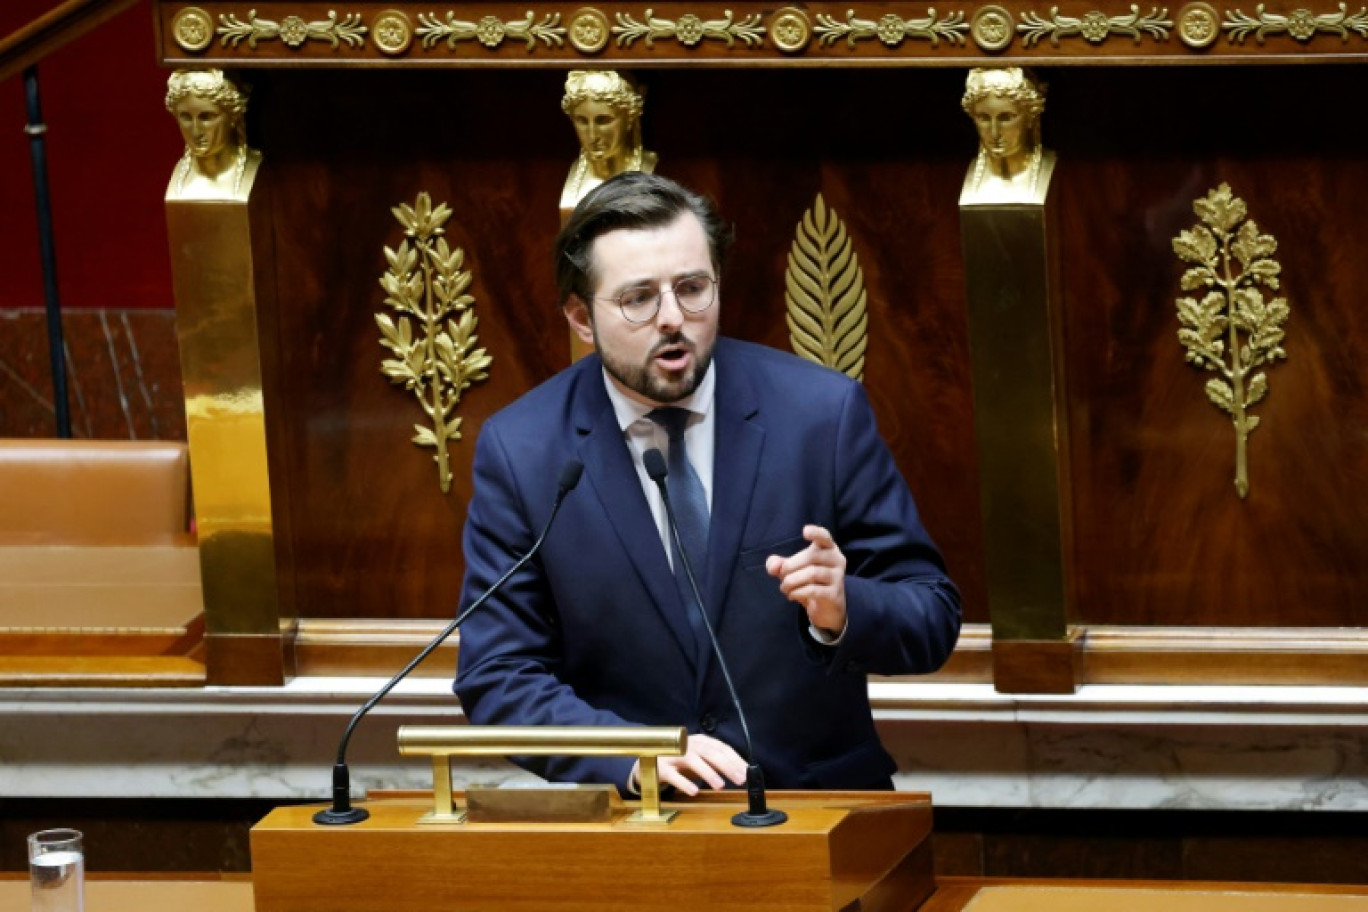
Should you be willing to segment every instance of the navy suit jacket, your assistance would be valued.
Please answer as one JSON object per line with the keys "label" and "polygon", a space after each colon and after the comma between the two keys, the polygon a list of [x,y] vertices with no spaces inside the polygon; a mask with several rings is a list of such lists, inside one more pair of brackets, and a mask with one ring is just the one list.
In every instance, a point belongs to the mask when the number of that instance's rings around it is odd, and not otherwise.
{"label": "navy suit jacket", "polygon": [[[937,669],[951,653],[960,627],[959,596],[880,435],[862,387],[844,376],[777,350],[720,338],[715,353],[715,458],[710,537],[702,587],[769,786],[779,788],[888,788],[895,765],[876,738],[865,675],[923,673]],[[678,588],[608,396],[599,358],[590,355],[488,419],[478,437],[474,465],[475,487],[463,539],[467,570],[462,602],[466,606],[529,549],[549,514],[561,469],[572,458],[584,462],[584,478],[567,499],[539,555],[462,627],[456,691],[472,723],[535,725],[679,725],[720,738],[745,755],[745,741],[715,658],[699,654]],[[785,598],[763,565],[768,554],[790,555],[808,546],[800,533],[807,522],[828,527],[847,559],[848,627],[839,646],[822,646],[810,636],[805,611]],[[634,758],[528,757],[516,761],[548,779],[624,785]]]}

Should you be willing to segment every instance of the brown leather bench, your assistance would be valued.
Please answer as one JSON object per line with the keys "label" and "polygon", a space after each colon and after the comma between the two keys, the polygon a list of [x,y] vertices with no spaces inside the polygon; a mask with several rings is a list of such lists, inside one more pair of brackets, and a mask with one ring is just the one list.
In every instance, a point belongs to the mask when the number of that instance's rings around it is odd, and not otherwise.
{"label": "brown leather bench", "polygon": [[203,600],[197,547],[190,525],[190,488],[187,445],[181,442],[0,439],[0,685],[195,686],[204,683],[204,668],[199,653],[203,632]]}
{"label": "brown leather bench", "polygon": [[189,529],[189,478],[187,445],[181,441],[17,440],[0,439],[0,545],[67,545],[90,546],[173,544],[185,542]]}

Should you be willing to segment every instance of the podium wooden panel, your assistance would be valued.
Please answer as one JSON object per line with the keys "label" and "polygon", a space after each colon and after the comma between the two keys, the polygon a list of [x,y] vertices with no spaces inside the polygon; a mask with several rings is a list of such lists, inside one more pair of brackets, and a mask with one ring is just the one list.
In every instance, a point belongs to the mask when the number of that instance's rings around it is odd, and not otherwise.
{"label": "podium wooden panel", "polygon": [[769,804],[790,814],[786,825],[751,831],[729,823],[745,797],[739,795],[668,805],[681,811],[668,826],[645,826],[626,823],[631,806],[620,807],[609,824],[416,824],[431,803],[397,799],[368,802],[371,818],[349,828],[314,825],[314,807],[284,807],[271,812],[251,833],[256,912],[405,912],[409,910],[643,910],[815,910],[915,910],[934,890],[930,842],[932,812],[929,796],[922,793],[773,793]]}

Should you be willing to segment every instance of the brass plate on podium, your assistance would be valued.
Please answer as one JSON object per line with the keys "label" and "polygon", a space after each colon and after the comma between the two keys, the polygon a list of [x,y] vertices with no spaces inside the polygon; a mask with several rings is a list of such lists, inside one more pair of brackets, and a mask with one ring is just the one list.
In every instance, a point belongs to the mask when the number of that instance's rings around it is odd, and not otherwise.
{"label": "brass plate on podium", "polygon": [[617,792],[610,786],[581,785],[570,787],[468,789],[465,794],[467,821],[471,823],[608,823],[612,818],[612,812],[617,803]]}
{"label": "brass plate on podium", "polygon": [[734,827],[730,818],[744,806],[745,794],[733,793],[668,806],[679,813],[668,826],[645,828],[626,823],[632,804],[616,806],[606,823],[510,823],[416,824],[431,802],[401,799],[366,802],[371,818],[353,826],[325,827],[312,824],[315,807],[278,807],[251,831],[256,912],[418,912],[498,909],[502,912],[588,912],[592,910],[751,912],[756,909],[829,912],[856,904],[864,912],[915,909],[934,889],[930,842],[932,808],[928,795],[919,793],[772,793],[769,804],[790,814],[786,825],[758,830]]}

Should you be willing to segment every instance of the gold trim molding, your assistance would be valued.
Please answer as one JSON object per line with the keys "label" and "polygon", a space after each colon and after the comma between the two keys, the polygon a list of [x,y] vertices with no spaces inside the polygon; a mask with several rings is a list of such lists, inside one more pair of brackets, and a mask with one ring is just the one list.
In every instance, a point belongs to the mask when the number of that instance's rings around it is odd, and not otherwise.
{"label": "gold trim molding", "polygon": [[1249,411],[1268,394],[1267,374],[1254,369],[1286,357],[1283,327],[1290,313],[1286,299],[1279,296],[1265,302],[1260,286],[1277,291],[1282,266],[1271,258],[1278,246],[1273,236],[1260,233],[1243,200],[1233,196],[1229,184],[1223,183],[1192,206],[1202,222],[1173,240],[1173,249],[1180,259],[1190,265],[1180,280],[1183,291],[1207,291],[1202,298],[1180,297],[1177,302],[1180,329],[1177,337],[1187,350],[1186,360],[1197,367],[1218,374],[1204,386],[1209,401],[1231,416],[1237,434],[1235,487],[1242,500],[1248,495],[1247,439],[1261,421]]}
{"label": "gold trim molding", "polygon": [[528,52],[534,50],[539,39],[548,47],[562,47],[568,30],[560,24],[560,13],[549,13],[537,23],[533,11],[528,11],[523,19],[505,21],[489,14],[474,22],[457,20],[453,11],[448,11],[444,20],[438,20],[436,13],[420,14],[418,33],[424,48],[429,49],[444,40],[448,48],[454,49],[458,41],[477,40],[487,48],[497,49],[506,38],[525,40]]}
{"label": "gold trim molding", "polygon": [[816,17],[818,24],[816,32],[823,46],[829,46],[844,37],[848,46],[854,48],[858,40],[876,38],[888,47],[898,47],[906,38],[928,40],[933,47],[938,46],[942,38],[952,45],[964,45],[971,26],[966,21],[963,12],[954,11],[939,19],[934,9],[929,9],[927,17],[919,19],[905,19],[893,13],[888,13],[875,20],[856,18],[853,10],[847,10],[844,23],[834,17],[819,13]]}
{"label": "gold trim molding", "polygon": [[637,40],[644,39],[644,47],[651,48],[655,39],[674,38],[690,49],[706,39],[723,39],[730,50],[738,38],[751,48],[763,45],[766,29],[760,25],[761,17],[758,13],[746,15],[735,21],[731,10],[724,10],[724,18],[705,20],[692,13],[686,13],[675,20],[654,17],[653,8],[645,11],[645,23],[639,22],[629,14],[620,12],[614,14],[617,24],[610,29],[619,47],[629,47]]}
{"label": "gold trim molding", "polygon": [[[471,271],[463,269],[464,254],[461,248],[451,249],[443,236],[445,224],[453,212],[444,202],[433,209],[429,193],[420,192],[413,206],[403,204],[390,210],[405,229],[405,239],[396,250],[383,248],[390,267],[379,281],[386,294],[384,302],[400,314],[397,321],[382,311],[374,316],[383,336],[379,343],[396,357],[382,361],[381,372],[394,383],[414,393],[433,426],[415,425],[414,445],[433,448],[442,492],[449,493],[452,481],[447,444],[461,439],[461,418],[452,415],[465,390],[474,382],[486,380],[492,359],[477,343],[473,296],[466,293],[472,281]],[[423,334],[415,338],[415,322]]]}
{"label": "gold trim molding", "polygon": [[786,319],[794,352],[804,358],[837,370],[856,380],[862,381],[867,344],[868,320],[863,274],[845,226],[834,210],[828,209],[820,192],[813,207],[804,214],[792,245],[785,278],[787,311]]}
{"label": "gold trim molding", "polygon": [[1347,42],[1351,31],[1361,38],[1368,38],[1368,7],[1361,8],[1358,13],[1350,15],[1346,3],[1340,2],[1337,13],[1316,14],[1305,8],[1296,9],[1286,16],[1266,12],[1265,4],[1259,3],[1255,8],[1255,16],[1249,16],[1239,9],[1227,12],[1224,27],[1231,42],[1241,44],[1252,33],[1259,44],[1263,44],[1266,35],[1286,33],[1299,42],[1308,42],[1319,33],[1337,34],[1343,42]]}
{"label": "gold trim molding", "polygon": [[322,21],[307,21],[296,15],[285,16],[280,22],[258,18],[254,9],[248,13],[246,22],[239,19],[234,13],[219,15],[220,25],[217,31],[222,45],[235,47],[245,39],[250,48],[256,49],[258,41],[280,39],[288,48],[297,49],[310,40],[327,41],[336,49],[341,41],[352,47],[363,47],[368,30],[359,13],[348,13],[340,19],[335,11],[329,11],[327,19]]}
{"label": "gold trim molding", "polygon": [[1130,36],[1138,45],[1142,39],[1142,33],[1148,34],[1157,41],[1166,41],[1174,23],[1167,18],[1167,9],[1152,8],[1147,15],[1141,15],[1138,5],[1132,3],[1129,16],[1109,16],[1102,11],[1092,10],[1081,17],[1059,16],[1058,7],[1051,7],[1047,18],[1031,12],[1024,13],[1017,29],[1022,36],[1025,47],[1031,48],[1044,37],[1048,37],[1052,45],[1058,47],[1061,38],[1079,36],[1093,44],[1100,44],[1113,35]]}
{"label": "gold trim molding", "polygon": [[[410,64],[476,66],[521,57],[522,44],[536,66],[563,66],[578,59],[600,57],[604,65],[633,65],[652,54],[664,61],[731,62],[734,54],[798,65],[923,62],[957,66],[995,58],[1006,64],[1028,65],[1037,58],[1056,63],[1148,58],[1210,62],[1267,59],[1294,61],[1316,36],[1340,38],[1316,49],[1316,55],[1335,54],[1353,61],[1366,56],[1361,41],[1368,39],[1368,5],[1354,11],[1347,1],[1269,11],[1266,2],[1247,8],[1198,0],[1189,0],[1175,8],[1126,3],[1113,10],[1104,4],[1038,6],[1022,0],[945,7],[902,2],[862,7],[823,0],[803,6],[768,7],[751,0],[722,7],[675,5],[661,16],[657,5],[511,7],[521,18],[490,8],[449,5],[446,10],[393,0],[356,0],[345,10],[277,0],[249,4],[218,0],[152,0],[163,12],[163,63],[176,67],[198,57],[219,66],[364,66],[400,57]],[[1120,52],[1111,39],[1133,39],[1135,50]],[[327,54],[326,46],[348,53]]]}

